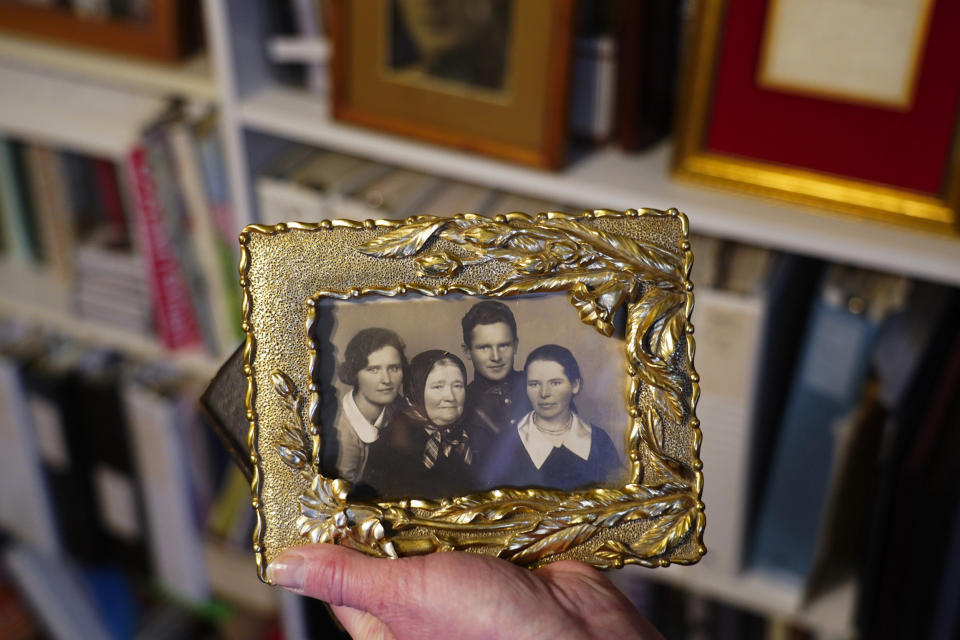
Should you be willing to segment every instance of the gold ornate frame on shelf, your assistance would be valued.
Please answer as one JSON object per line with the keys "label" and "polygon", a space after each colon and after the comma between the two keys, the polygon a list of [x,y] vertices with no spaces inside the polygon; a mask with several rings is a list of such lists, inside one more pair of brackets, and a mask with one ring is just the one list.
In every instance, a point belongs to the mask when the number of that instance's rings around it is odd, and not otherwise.
{"label": "gold ornate frame on shelf", "polygon": [[[731,25],[727,19],[730,6],[735,0],[705,0],[700,3],[689,35],[690,49],[684,67],[677,117],[678,124],[672,167],[674,175],[685,180],[818,208],[829,214],[848,214],[950,235],[960,232],[960,119],[954,120],[950,129],[942,134],[950,140],[938,188],[928,192],[897,185],[842,175],[785,161],[775,162],[742,154],[722,153],[711,149],[708,144],[709,127],[715,122],[714,101],[715,84],[724,63],[721,49],[726,41],[751,42],[755,34],[746,32],[742,21]],[[850,106],[841,100],[836,108],[850,110],[855,108],[867,114],[875,108],[868,104]],[[892,149],[889,153],[904,157],[923,152],[915,149]],[[782,127],[806,129],[795,122],[783,120]],[[741,3],[764,4],[768,0],[736,0]],[[944,59],[931,62],[943,65],[953,64]],[[873,136],[883,139],[884,131],[874,131]],[[810,128],[810,135],[817,135],[816,128]],[[743,96],[745,107],[751,100]]]}
{"label": "gold ornate frame on shelf", "polygon": [[[644,209],[621,212],[598,210],[573,215],[553,212],[530,216],[517,212],[490,218],[465,213],[449,218],[422,216],[402,220],[330,221],[247,227],[240,236],[247,419],[254,474],[252,488],[257,520],[253,542],[260,579],[266,580],[265,567],[283,549],[310,541],[340,543],[376,556],[393,557],[456,549],[495,555],[532,568],[570,557],[601,567],[618,567],[626,563],[660,566],[695,563],[705,552],[699,426],[694,410],[700,387],[693,366],[691,255],[686,217],[681,212]],[[319,347],[311,338],[317,304],[322,298],[347,299],[368,296],[443,296],[453,293],[482,297],[522,296],[545,292],[566,292],[580,319],[608,338],[614,333],[617,312],[625,309],[624,348],[629,423],[627,429],[628,478],[623,486],[566,491],[536,488],[502,489],[435,500],[417,499],[350,501],[348,481],[321,475],[321,431],[316,419],[319,401],[314,375]]]}

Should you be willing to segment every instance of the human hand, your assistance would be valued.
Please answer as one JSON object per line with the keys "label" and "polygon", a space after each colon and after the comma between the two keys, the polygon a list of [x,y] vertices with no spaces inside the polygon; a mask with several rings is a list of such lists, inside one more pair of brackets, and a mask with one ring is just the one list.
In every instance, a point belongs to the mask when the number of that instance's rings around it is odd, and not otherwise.
{"label": "human hand", "polygon": [[352,638],[418,639],[426,637],[453,638],[459,640],[501,638],[618,638],[663,639],[657,630],[648,622],[600,571],[576,561],[562,561],[531,571],[498,559],[459,552],[448,552],[391,560],[377,559],[333,544],[316,544],[289,549],[278,556],[269,566],[266,574],[275,584],[328,602]]}

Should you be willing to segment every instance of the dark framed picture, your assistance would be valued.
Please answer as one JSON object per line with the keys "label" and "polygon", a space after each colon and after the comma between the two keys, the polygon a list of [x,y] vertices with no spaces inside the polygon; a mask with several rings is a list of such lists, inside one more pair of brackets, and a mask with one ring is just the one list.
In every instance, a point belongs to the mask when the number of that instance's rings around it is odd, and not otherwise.
{"label": "dark framed picture", "polygon": [[540,167],[555,169],[563,164],[565,121],[573,23],[573,0],[545,2],[534,0],[481,0],[466,3],[453,0],[365,0],[361,2],[333,2],[331,21],[333,41],[333,114],[337,119]]}
{"label": "dark framed picture", "polygon": [[117,7],[107,3],[86,3],[85,11],[64,3],[38,3],[0,2],[0,28],[24,34],[118,54],[129,54],[143,58],[166,62],[176,62],[197,49],[202,41],[202,28],[199,3],[177,0],[154,0],[147,3],[116,3]]}
{"label": "dark framed picture", "polygon": [[252,484],[258,516],[257,557],[261,579],[270,560],[283,549],[312,541],[343,544],[375,556],[392,557],[458,549],[497,556],[532,567],[571,557],[602,567],[695,563],[704,552],[700,433],[693,407],[699,388],[692,361],[690,253],[686,218],[679,211],[597,211],[576,214],[419,216],[400,221],[331,221],[247,227],[241,236],[248,419],[255,466]]}
{"label": "dark framed picture", "polygon": [[960,27],[960,5],[943,0],[906,0],[896,3],[806,1],[802,0],[709,0],[700,3],[686,67],[674,166],[679,177],[842,212],[939,232],[957,233],[960,216],[960,66],[960,43],[954,35]]}

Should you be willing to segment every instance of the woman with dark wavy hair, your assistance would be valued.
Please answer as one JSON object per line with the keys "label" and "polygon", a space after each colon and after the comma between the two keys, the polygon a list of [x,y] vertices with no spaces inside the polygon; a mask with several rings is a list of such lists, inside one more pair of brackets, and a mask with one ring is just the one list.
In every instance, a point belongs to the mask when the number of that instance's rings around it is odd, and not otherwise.
{"label": "woman with dark wavy hair", "polygon": [[366,471],[370,446],[380,438],[382,431],[391,423],[395,403],[400,395],[407,365],[403,342],[395,332],[384,328],[375,327],[361,330],[347,344],[343,361],[338,369],[340,381],[352,388],[341,399],[339,410],[334,423],[333,437],[336,441],[324,444],[335,450],[335,476],[355,483],[361,479]]}

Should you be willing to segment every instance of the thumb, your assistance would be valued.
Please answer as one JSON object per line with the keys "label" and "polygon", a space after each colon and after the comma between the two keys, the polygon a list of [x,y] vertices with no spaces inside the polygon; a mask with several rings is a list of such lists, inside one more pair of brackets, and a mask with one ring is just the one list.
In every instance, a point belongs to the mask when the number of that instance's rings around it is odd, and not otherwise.
{"label": "thumb", "polygon": [[267,576],[270,581],[297,593],[310,596],[327,602],[334,606],[344,606],[378,615],[383,613],[389,601],[395,607],[404,596],[391,587],[392,576],[396,573],[392,565],[403,561],[377,559],[335,544],[312,544],[286,550],[275,558],[268,567]]}

